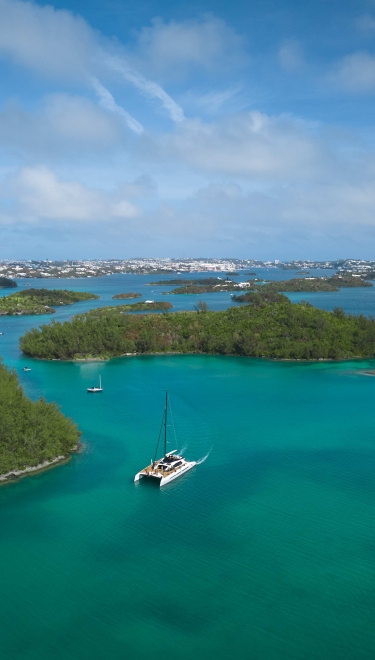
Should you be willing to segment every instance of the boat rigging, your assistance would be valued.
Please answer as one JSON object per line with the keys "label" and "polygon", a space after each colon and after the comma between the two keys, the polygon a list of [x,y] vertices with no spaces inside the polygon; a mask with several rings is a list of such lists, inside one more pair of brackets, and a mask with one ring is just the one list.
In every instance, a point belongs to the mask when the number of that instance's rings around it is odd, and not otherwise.
{"label": "boat rigging", "polygon": [[[149,479],[158,483],[160,487],[177,478],[192,468],[196,465],[196,461],[188,461],[182,456],[177,454],[177,449],[167,452],[167,428],[169,403],[168,398],[168,391],[166,391],[166,396],[164,414],[161,428],[159,434],[154,457],[151,464],[136,474],[134,479],[135,483],[144,478]],[[161,431],[164,426],[163,450],[163,454],[162,458],[157,458],[160,441]]]}

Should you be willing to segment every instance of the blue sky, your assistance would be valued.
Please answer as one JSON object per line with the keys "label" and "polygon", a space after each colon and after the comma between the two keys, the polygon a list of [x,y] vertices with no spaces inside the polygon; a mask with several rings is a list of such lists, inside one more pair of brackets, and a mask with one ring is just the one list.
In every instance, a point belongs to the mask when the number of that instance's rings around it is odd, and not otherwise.
{"label": "blue sky", "polygon": [[241,2],[140,2],[59,0],[52,5],[18,0],[0,0],[0,258],[86,258],[146,256],[234,256],[267,259],[363,257],[375,258],[375,0],[350,2],[331,0]]}

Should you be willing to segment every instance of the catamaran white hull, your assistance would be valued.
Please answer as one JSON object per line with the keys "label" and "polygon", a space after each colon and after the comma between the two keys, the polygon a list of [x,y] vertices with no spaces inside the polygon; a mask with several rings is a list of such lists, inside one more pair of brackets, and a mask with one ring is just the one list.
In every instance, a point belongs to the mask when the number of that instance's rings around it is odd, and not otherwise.
{"label": "catamaran white hull", "polygon": [[144,478],[153,480],[159,482],[160,487],[165,485],[176,479],[184,474],[195,466],[197,462],[186,462],[183,466],[169,475],[165,476],[158,474],[147,473],[142,471],[135,475],[134,482],[138,482],[140,480]]}

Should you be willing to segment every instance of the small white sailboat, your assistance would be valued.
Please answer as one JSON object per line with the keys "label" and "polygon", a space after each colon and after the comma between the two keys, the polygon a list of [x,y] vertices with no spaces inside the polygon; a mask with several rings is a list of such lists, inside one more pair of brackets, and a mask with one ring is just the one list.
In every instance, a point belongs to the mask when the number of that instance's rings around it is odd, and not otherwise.
{"label": "small white sailboat", "polygon": [[27,367],[23,367],[25,368],[21,369],[25,372],[27,372],[31,371],[31,368]]}
{"label": "small white sailboat", "polygon": [[99,384],[98,386],[94,386],[87,388],[87,392],[91,393],[95,393],[102,392],[103,390],[102,385],[101,376],[99,376]]}
{"label": "small white sailboat", "polygon": [[164,416],[162,424],[164,428],[164,438],[163,457],[158,459],[156,457],[158,452],[161,430],[160,431],[154,458],[150,465],[139,472],[135,475],[134,482],[138,481],[145,478],[157,482],[160,487],[168,483],[177,478],[195,466],[196,462],[192,461],[188,461],[182,456],[177,454],[177,449],[167,452],[167,422],[169,402],[168,401],[168,390],[166,396]]}

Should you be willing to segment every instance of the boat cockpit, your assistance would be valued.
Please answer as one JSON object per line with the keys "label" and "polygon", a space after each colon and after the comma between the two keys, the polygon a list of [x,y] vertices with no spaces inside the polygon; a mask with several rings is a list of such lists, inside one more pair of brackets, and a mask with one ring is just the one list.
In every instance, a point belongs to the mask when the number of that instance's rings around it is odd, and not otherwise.
{"label": "boat cockpit", "polygon": [[167,455],[157,464],[157,468],[165,472],[165,471],[169,471],[174,469],[182,465],[183,463],[183,459],[179,456]]}

